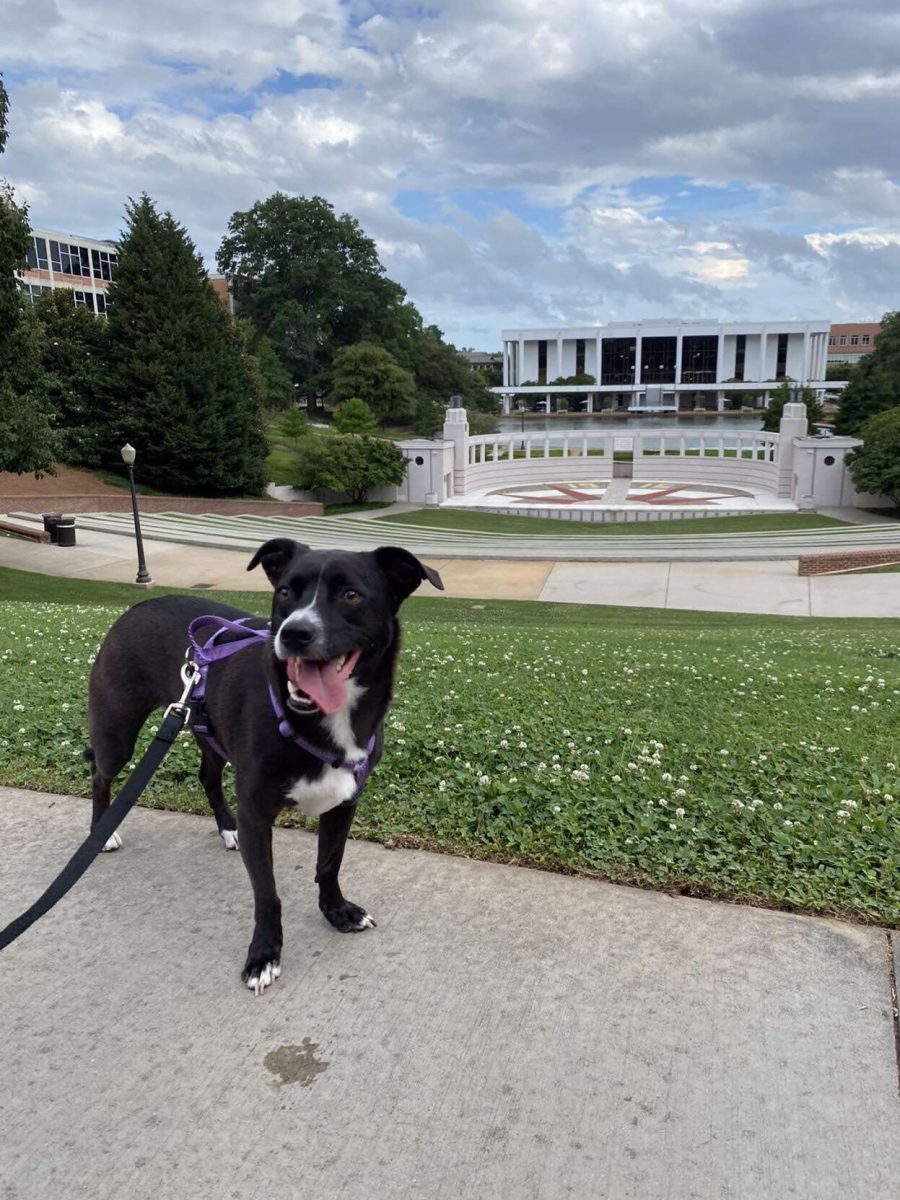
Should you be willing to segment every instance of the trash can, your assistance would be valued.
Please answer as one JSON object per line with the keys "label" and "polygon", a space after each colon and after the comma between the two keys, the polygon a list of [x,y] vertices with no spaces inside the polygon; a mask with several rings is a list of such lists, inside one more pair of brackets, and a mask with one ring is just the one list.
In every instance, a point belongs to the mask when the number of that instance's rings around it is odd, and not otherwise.
{"label": "trash can", "polygon": [[57,540],[60,547],[71,547],[76,545],[76,538],[75,517],[61,517],[56,524]]}
{"label": "trash can", "polygon": [[58,540],[57,531],[57,524],[62,518],[62,514],[56,513],[46,513],[41,515],[43,516],[43,524],[45,532],[49,533],[51,543],[56,544]]}

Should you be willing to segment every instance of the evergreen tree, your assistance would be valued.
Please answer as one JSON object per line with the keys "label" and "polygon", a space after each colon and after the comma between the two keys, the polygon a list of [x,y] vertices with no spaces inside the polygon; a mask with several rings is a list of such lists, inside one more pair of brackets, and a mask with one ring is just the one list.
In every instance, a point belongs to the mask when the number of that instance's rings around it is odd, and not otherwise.
{"label": "evergreen tree", "polygon": [[34,314],[43,330],[43,365],[47,380],[48,396],[56,430],[59,436],[58,457],[63,463],[92,468],[102,463],[102,448],[108,439],[106,409],[99,400],[107,332],[106,321],[98,318],[85,306],[75,306],[73,293],[69,289],[59,288],[35,303]]}
{"label": "evergreen tree", "polygon": [[[17,205],[9,184],[0,177],[0,471],[41,473],[52,470],[55,448],[55,440],[48,411],[46,381],[41,363],[42,341],[41,330],[18,290],[15,272],[24,266],[30,234],[26,207]],[[0,77],[0,154],[7,141],[6,119],[8,110],[7,94]]]}
{"label": "evergreen tree", "polygon": [[886,313],[872,352],[864,357],[854,366],[848,385],[841,394],[839,411],[835,424],[836,433],[854,435],[859,433],[868,419],[877,414],[900,405],[900,311]]}
{"label": "evergreen tree", "polygon": [[114,436],[106,448],[112,462],[118,460],[118,447],[127,440],[139,450],[142,480],[159,488],[204,495],[258,493],[264,485],[266,448],[256,379],[244,349],[242,335],[211,287],[199,256],[186,234],[169,213],[161,214],[147,195],[127,205],[127,227],[120,244],[117,268],[110,290],[107,368],[104,382]]}

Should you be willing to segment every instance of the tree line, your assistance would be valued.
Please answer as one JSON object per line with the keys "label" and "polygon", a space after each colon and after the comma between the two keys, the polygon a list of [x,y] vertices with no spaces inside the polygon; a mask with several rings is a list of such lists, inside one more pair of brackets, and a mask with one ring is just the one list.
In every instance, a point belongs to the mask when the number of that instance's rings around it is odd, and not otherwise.
{"label": "tree line", "polygon": [[[438,431],[450,395],[460,394],[468,408],[490,416],[500,407],[483,382],[436,326],[427,325],[400,285],[388,278],[373,242],[350,214],[338,214],[324,198],[275,195],[232,217],[217,257],[232,286],[236,316],[231,315],[213,290],[201,258],[185,229],[147,195],[128,202],[104,320],[75,305],[71,291],[58,289],[30,305],[17,288],[15,272],[23,267],[31,235],[27,211],[4,181],[0,187],[0,470],[39,473],[52,470],[55,461],[90,468],[120,469],[119,447],[127,440],[139,448],[142,481],[162,489],[208,495],[257,494],[268,480],[266,427],[273,413],[305,402],[311,412],[364,401],[363,442],[350,448],[331,439],[333,454],[385,460],[388,449],[371,444],[388,426],[404,426],[425,437]],[[0,79],[0,154],[6,145],[7,96]],[[360,437],[358,406],[351,414],[340,437]],[[308,427],[303,452],[293,459],[320,458]],[[397,453],[387,474],[397,475]]]}

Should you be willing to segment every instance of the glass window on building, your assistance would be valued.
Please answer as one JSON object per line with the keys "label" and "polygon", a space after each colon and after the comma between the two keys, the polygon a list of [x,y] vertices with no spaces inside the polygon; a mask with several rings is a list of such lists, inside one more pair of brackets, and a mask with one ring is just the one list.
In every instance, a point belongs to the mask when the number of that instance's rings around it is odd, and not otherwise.
{"label": "glass window on building", "polygon": [[861,341],[862,345],[870,345],[870,335],[866,334],[861,336]]}
{"label": "glass window on building", "polygon": [[583,375],[585,372],[585,339],[576,339],[575,370],[575,375]]}
{"label": "glass window on building", "polygon": [[106,315],[107,309],[107,305],[106,296],[102,293],[97,293],[95,297],[96,305],[96,310],[99,315]]}
{"label": "glass window on building", "polygon": [[677,339],[673,337],[644,337],[642,341],[641,357],[642,359],[639,383],[666,383],[675,381],[675,368]]}
{"label": "glass window on building", "polygon": [[746,340],[746,335],[737,335],[736,340],[735,361],[734,380],[743,381],[745,376]]}
{"label": "glass window on building", "polygon": [[851,335],[851,340],[850,338],[851,345],[859,345],[859,335]]}
{"label": "glass window on building", "polygon": [[609,338],[603,337],[601,345],[601,364],[600,381],[602,386],[629,385],[635,383],[635,352],[636,338]]}
{"label": "glass window on building", "polygon": [[545,383],[547,374],[547,340],[539,340],[538,345],[538,383]]}
{"label": "glass window on building", "polygon": [[834,335],[830,335],[828,339],[828,345],[830,346],[834,346],[836,341],[835,337]]}
{"label": "glass window on building", "polygon": [[847,335],[840,335],[840,346],[847,346]]}
{"label": "glass window on building", "polygon": [[783,333],[778,335],[776,363],[776,378],[781,379],[785,377],[787,372],[786,368],[789,334]]}
{"label": "glass window on building", "polygon": [[[682,367],[681,382],[691,384],[712,383],[716,382],[718,342],[718,336],[685,336],[682,342]],[[741,379],[743,376],[743,355],[744,351],[742,346],[741,351]]]}

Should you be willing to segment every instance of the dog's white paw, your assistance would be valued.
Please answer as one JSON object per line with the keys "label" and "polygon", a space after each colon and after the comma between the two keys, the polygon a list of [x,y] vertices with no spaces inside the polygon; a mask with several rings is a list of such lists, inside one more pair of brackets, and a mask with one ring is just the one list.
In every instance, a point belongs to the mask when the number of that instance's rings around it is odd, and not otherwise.
{"label": "dog's white paw", "polygon": [[365,914],[361,920],[354,922],[354,925],[357,930],[361,930],[369,928],[376,928],[377,926],[375,921],[369,914]]}
{"label": "dog's white paw", "polygon": [[238,834],[236,830],[220,830],[219,832],[226,850],[239,850]]}
{"label": "dog's white paw", "polygon": [[254,974],[249,977],[246,982],[246,986],[258,996],[280,976],[281,972],[281,967],[279,963],[275,962],[268,962],[258,975]]}
{"label": "dog's white paw", "polygon": [[117,850],[122,847],[123,841],[121,835],[116,831],[114,831],[107,840],[104,845],[101,852],[112,852]]}

